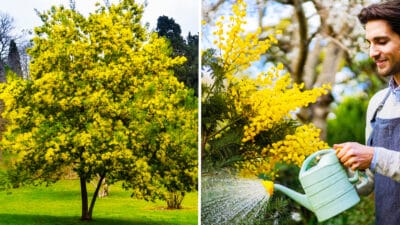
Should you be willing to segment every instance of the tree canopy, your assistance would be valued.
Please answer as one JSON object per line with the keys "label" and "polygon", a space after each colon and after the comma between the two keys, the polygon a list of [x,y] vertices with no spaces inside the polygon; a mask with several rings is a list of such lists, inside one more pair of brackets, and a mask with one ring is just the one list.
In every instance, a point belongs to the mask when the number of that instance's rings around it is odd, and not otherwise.
{"label": "tree canopy", "polygon": [[[172,68],[185,62],[185,57],[171,57],[171,49],[165,40],[146,31],[140,22],[144,8],[131,0],[123,0],[118,3],[107,6],[97,5],[97,10],[86,18],[76,10],[59,7],[54,7],[40,15],[43,25],[36,28],[33,40],[33,47],[29,50],[32,60],[30,65],[31,79],[22,79],[10,74],[7,84],[0,84],[0,99],[4,99],[5,107],[2,116],[9,122],[0,147],[15,156],[10,169],[13,183],[47,183],[56,182],[61,176],[65,168],[72,167],[80,178],[82,202],[82,220],[91,220],[96,197],[102,180],[106,177],[109,182],[123,181],[124,187],[131,189],[135,197],[151,200],[157,198],[166,199],[169,193],[191,191],[197,189],[197,104],[192,91],[188,89],[173,76]],[[101,177],[89,206],[86,184],[97,177]]]}

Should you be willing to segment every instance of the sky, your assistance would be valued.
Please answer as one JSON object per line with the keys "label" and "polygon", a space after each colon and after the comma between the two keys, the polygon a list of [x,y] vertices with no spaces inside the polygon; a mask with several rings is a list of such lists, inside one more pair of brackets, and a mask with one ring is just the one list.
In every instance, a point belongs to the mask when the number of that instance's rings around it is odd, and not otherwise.
{"label": "sky", "polygon": [[[157,24],[158,17],[164,15],[174,19],[176,23],[180,25],[182,32],[182,36],[186,37],[189,32],[196,35],[199,31],[200,21],[200,0],[147,0],[148,4],[144,11],[143,19],[142,20],[143,24],[147,22],[150,23],[150,29],[155,29]],[[15,31],[19,33],[24,29],[31,30],[35,27],[41,25],[41,21],[36,14],[34,8],[42,12],[49,9],[53,5],[64,5],[65,7],[69,7],[69,0],[0,0],[0,13],[6,13],[14,18]],[[88,15],[89,12],[93,12],[95,8],[94,6],[97,1],[103,4],[104,0],[75,0],[77,9],[80,12],[84,15]],[[143,3],[145,0],[137,0],[136,3]],[[119,1],[117,0],[110,0],[111,3]]]}

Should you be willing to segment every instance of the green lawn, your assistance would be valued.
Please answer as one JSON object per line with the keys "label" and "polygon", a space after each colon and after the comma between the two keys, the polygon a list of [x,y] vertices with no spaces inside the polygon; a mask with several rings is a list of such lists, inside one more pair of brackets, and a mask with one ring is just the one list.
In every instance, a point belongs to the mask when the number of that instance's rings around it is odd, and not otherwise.
{"label": "green lawn", "polygon": [[[154,203],[135,199],[130,197],[130,192],[121,189],[120,185],[114,185],[110,186],[110,195],[105,198],[98,198],[93,213],[93,221],[89,222],[80,221],[81,209],[81,205],[79,184],[79,180],[63,180],[49,187],[44,186],[14,189],[10,195],[5,192],[0,192],[0,225],[73,225],[82,224],[105,225],[148,225],[175,225],[179,224],[190,225],[198,224],[198,203],[197,192],[187,194],[182,204],[183,209],[179,210],[167,210],[165,202],[159,201]],[[87,185],[93,189],[91,185]]]}

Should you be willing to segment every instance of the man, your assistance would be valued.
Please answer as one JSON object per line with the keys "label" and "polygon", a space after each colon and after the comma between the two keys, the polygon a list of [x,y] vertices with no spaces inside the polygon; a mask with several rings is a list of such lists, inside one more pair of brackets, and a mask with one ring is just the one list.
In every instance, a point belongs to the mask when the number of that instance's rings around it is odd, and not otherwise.
{"label": "man", "polygon": [[352,142],[338,144],[334,145],[338,157],[343,164],[353,170],[370,170],[373,172],[375,195],[376,225],[396,225],[400,224],[400,86],[400,0],[371,5],[363,9],[358,16],[361,23],[365,25],[366,39],[370,43],[369,52],[370,57],[375,61],[379,75],[385,77],[390,77],[389,87],[376,93],[370,100],[367,113],[367,121],[366,132],[367,146]]}

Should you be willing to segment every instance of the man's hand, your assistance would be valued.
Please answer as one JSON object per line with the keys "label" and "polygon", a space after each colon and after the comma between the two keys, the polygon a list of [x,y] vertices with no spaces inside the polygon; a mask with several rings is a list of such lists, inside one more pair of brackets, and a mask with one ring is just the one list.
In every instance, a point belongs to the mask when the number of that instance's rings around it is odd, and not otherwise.
{"label": "man's hand", "polygon": [[373,157],[374,152],[374,148],[369,146],[362,145],[358,143],[354,142],[345,142],[347,143],[336,144],[332,147],[336,150],[336,154],[339,159],[343,164],[345,166],[352,169],[353,170],[361,170],[369,168]]}

